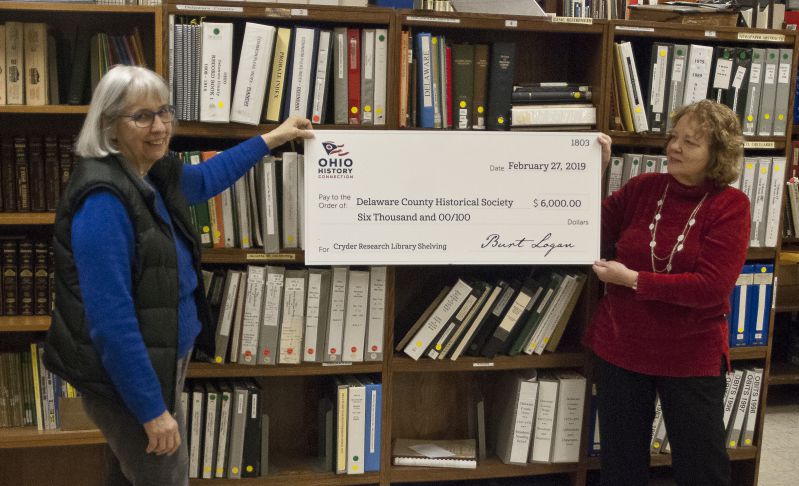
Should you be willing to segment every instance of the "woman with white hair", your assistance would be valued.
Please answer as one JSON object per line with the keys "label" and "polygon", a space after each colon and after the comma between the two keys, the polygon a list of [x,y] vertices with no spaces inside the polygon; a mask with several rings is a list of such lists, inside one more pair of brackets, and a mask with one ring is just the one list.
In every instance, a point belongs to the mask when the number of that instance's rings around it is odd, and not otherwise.
{"label": "woman with white hair", "polygon": [[211,321],[203,289],[200,265],[201,242],[191,220],[189,206],[204,201],[228,187],[275,148],[293,139],[313,137],[310,121],[294,116],[270,132],[250,139],[198,165],[186,165],[168,149],[175,118],[174,108],[168,105],[169,88],[159,75],[143,67],[119,66],[110,70],[98,83],[75,149],[80,159],[61,198],[54,227],[55,275],[55,308],[45,347],[44,362],[48,368],[83,392],[86,410],[105,436],[112,454],[108,454],[107,484],[188,485],[185,420],[178,402],[192,348],[207,356],[214,356],[215,323]]}

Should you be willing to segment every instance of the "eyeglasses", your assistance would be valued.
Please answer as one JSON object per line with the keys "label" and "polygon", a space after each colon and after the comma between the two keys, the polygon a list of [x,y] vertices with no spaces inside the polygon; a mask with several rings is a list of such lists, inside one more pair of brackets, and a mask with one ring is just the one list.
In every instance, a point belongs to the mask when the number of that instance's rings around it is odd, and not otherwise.
{"label": "eyeglasses", "polygon": [[173,106],[165,105],[157,111],[153,111],[144,109],[138,111],[132,114],[123,114],[118,116],[130,118],[138,128],[147,128],[151,127],[156,116],[165,124],[171,123],[174,121],[175,113],[175,109]]}

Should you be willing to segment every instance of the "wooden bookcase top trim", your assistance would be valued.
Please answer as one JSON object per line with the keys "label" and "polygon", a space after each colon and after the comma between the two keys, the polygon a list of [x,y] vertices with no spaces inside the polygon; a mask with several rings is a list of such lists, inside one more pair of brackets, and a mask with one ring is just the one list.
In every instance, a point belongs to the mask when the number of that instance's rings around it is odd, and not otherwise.
{"label": "wooden bookcase top trim", "polygon": [[768,350],[768,346],[747,346],[745,347],[736,347],[730,348],[730,360],[736,360],[765,359]]}
{"label": "wooden bookcase top trim", "polygon": [[7,448],[19,448],[62,446],[81,445],[102,444],[106,442],[99,430],[62,431],[58,430],[40,431],[34,426],[29,427],[22,427],[6,428],[0,429],[0,449]]}
{"label": "wooden bookcase top trim", "polygon": [[383,369],[383,362],[346,363],[342,364],[305,363],[288,365],[275,365],[271,366],[261,365],[252,366],[236,364],[224,364],[200,363],[191,362],[188,367],[188,378],[254,377],[279,376],[316,376],[369,373],[381,373]]}

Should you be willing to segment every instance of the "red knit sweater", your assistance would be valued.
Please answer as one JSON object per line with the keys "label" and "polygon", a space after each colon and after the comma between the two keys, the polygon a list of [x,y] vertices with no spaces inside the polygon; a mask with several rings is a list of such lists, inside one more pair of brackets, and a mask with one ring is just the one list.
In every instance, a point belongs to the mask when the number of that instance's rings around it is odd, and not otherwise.
{"label": "red knit sweater", "polygon": [[[583,339],[584,344],[605,360],[619,367],[644,374],[681,377],[718,375],[722,358],[728,354],[727,323],[724,315],[729,312],[729,298],[746,257],[750,230],[749,200],[741,191],[727,187],[719,190],[709,183],[694,187],[682,185],[669,174],[644,174],[634,178],[602,203],[602,257],[614,259],[639,272],[637,292],[627,287],[607,284],[607,293],[601,300]],[[696,223],[685,240],[683,250],[674,254],[671,273],[653,273],[650,255],[650,226],[667,183],[669,187],[657,231],[657,256],[667,256],[691,214],[705,193],[710,193],[695,217]],[[658,270],[663,269],[667,262],[656,260]]]}

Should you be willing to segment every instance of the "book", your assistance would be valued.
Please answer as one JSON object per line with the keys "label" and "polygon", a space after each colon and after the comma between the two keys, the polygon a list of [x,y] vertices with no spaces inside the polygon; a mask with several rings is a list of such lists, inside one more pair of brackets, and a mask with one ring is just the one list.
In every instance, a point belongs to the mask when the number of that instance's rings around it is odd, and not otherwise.
{"label": "book", "polygon": [[445,440],[433,440],[396,438],[392,448],[392,461],[395,466],[403,466],[446,467],[473,469],[477,467],[475,439]]}
{"label": "book", "polygon": [[247,22],[245,26],[244,35],[241,46],[241,56],[238,67],[230,117],[231,121],[253,125],[257,125],[260,121],[267,89],[268,75],[270,71],[273,56],[272,52],[276,30],[273,26]]}
{"label": "book", "polygon": [[383,266],[374,266],[370,268],[368,322],[366,337],[366,342],[364,356],[364,361],[383,361],[383,343],[385,324],[385,317],[387,274],[387,267]]}
{"label": "book", "polygon": [[245,302],[243,311],[241,335],[238,364],[255,365],[257,362],[260,326],[261,328],[265,284],[267,275],[265,267],[249,265],[245,274],[241,277],[243,283],[246,275],[246,286],[241,289],[245,294]]}
{"label": "book", "polygon": [[200,98],[200,121],[207,122],[228,123],[230,119],[230,109],[232,74],[232,61],[233,23],[203,22],[201,26],[202,30]]}
{"label": "book", "polygon": [[499,412],[495,451],[498,457],[504,464],[527,464],[533,428],[535,421],[535,407],[537,399],[538,387],[535,370],[523,373],[512,373],[505,376],[500,388],[502,408]]}
{"label": "book", "polygon": [[368,318],[369,296],[369,283],[370,275],[369,271],[351,270],[349,272],[342,349],[342,360],[348,362],[364,362],[364,348]]}
{"label": "book", "polygon": [[286,270],[283,302],[281,316],[278,364],[297,364],[301,362],[302,356],[303,334],[305,322],[305,313],[306,291],[308,275],[308,270],[304,269],[297,270]]}
{"label": "book", "polygon": [[264,121],[269,122],[277,122],[281,121],[281,110],[283,103],[283,98],[285,90],[286,76],[289,61],[288,57],[292,39],[292,29],[283,27],[277,28],[273,53],[273,59],[271,65],[271,72],[267,97],[265,101],[266,105],[264,112]]}
{"label": "book", "polygon": [[320,362],[325,345],[330,297],[330,285],[332,274],[330,269],[316,269],[310,268],[308,272],[308,289],[307,293],[303,353],[302,362]]}
{"label": "book", "polygon": [[261,329],[259,333],[258,352],[257,364],[262,365],[276,364],[278,357],[278,344],[280,336],[280,327],[282,312],[283,295],[286,271],[284,267],[274,266],[266,266],[264,301],[262,311]]}
{"label": "book", "polygon": [[511,96],[514,76],[515,54],[515,44],[507,42],[494,42],[491,46],[488,92],[488,114],[486,122],[487,130],[506,130],[510,125]]}

